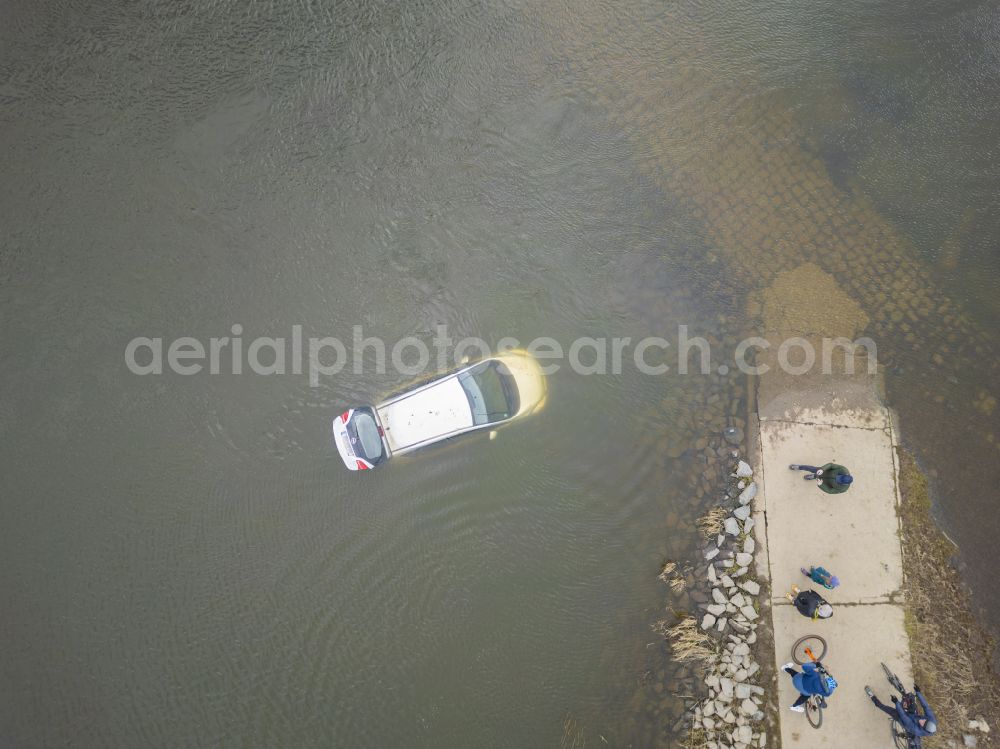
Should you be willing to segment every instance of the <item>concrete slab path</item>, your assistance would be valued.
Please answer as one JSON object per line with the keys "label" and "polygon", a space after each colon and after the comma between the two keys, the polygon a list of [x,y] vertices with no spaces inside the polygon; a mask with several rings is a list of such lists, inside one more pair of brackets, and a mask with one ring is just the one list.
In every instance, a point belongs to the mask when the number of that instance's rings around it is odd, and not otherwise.
{"label": "concrete slab path", "polygon": [[[758,532],[765,530],[759,565],[772,582],[775,664],[778,670],[782,744],[785,749],[821,747],[880,749],[892,746],[888,718],[872,706],[862,690],[867,683],[887,703],[890,690],[879,664],[883,660],[909,685],[913,677],[902,606],[902,558],[899,538],[897,476],[892,419],[871,391],[842,404],[831,398],[817,404],[815,389],[805,391],[802,398],[782,387],[781,396],[759,403],[759,495],[755,510]],[[780,666],[789,661],[793,643],[798,637],[814,633],[825,637],[830,649],[823,662],[839,682],[820,730],[811,729],[804,715],[788,710],[797,694]],[[804,481],[802,472],[789,470],[789,463],[820,465],[829,461],[847,466],[856,479],[848,493],[827,495],[813,483]],[[792,584],[817,590],[835,606],[832,619],[814,622],[800,615],[783,596]],[[841,578],[841,587],[829,592],[802,576],[799,568],[820,564]]]}

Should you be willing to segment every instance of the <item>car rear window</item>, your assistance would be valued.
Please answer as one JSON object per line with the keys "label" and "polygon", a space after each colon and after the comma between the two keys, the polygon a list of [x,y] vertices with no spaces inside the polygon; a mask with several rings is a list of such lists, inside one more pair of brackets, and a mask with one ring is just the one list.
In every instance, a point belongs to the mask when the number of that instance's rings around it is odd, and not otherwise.
{"label": "car rear window", "polygon": [[373,463],[382,456],[383,449],[381,437],[376,423],[370,413],[362,411],[356,413],[351,423],[356,433],[359,446],[364,457]]}

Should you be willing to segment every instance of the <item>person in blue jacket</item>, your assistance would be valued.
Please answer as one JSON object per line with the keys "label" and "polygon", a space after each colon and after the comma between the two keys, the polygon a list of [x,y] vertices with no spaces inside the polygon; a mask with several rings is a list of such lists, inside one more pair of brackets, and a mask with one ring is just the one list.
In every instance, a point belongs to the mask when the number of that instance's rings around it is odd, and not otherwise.
{"label": "person in blue jacket", "polygon": [[819,695],[825,698],[831,696],[837,685],[835,679],[814,663],[807,663],[802,666],[802,672],[796,671],[794,663],[788,662],[781,668],[792,677],[793,685],[801,695],[789,709],[796,712],[804,712],[804,706],[811,695]]}
{"label": "person in blue jacket", "polygon": [[922,715],[914,704],[911,712],[906,709],[903,702],[898,701],[896,695],[892,695],[891,699],[894,704],[891,708],[880,702],[869,686],[865,686],[865,692],[876,707],[896,720],[909,736],[917,738],[933,735],[937,729],[937,721],[936,716],[924,697],[918,685],[914,684],[915,697],[923,711]]}

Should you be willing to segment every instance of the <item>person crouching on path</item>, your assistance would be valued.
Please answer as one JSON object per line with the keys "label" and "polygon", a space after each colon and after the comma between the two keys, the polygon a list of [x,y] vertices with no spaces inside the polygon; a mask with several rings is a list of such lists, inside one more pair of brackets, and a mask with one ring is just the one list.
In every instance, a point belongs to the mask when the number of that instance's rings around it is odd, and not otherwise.
{"label": "person crouching on path", "polygon": [[808,472],[803,478],[808,481],[818,481],[818,487],[827,494],[837,494],[845,492],[849,489],[854,480],[846,467],[832,463],[828,463],[820,467],[805,465],[793,464],[788,467],[792,470],[802,470]]}
{"label": "person crouching on path", "polygon": [[897,721],[909,736],[917,738],[933,735],[937,730],[937,717],[926,701],[918,685],[914,684],[914,691],[916,699],[920,704],[923,712],[922,716],[914,705],[911,713],[906,710],[903,702],[899,701],[895,694],[890,697],[894,704],[891,708],[881,703],[870,687],[866,685],[865,692],[876,707]]}
{"label": "person crouching on path", "polygon": [[802,666],[802,672],[796,671],[794,663],[790,662],[783,665],[782,669],[792,677],[793,685],[800,695],[790,708],[794,712],[804,712],[804,705],[812,695],[819,695],[824,698],[829,697],[837,687],[837,682],[814,663],[807,663]]}
{"label": "person crouching on path", "polygon": [[812,590],[801,591],[798,587],[793,585],[792,593],[786,594],[786,598],[793,604],[799,613],[814,620],[831,618],[833,612],[832,606],[821,596],[816,592]]}

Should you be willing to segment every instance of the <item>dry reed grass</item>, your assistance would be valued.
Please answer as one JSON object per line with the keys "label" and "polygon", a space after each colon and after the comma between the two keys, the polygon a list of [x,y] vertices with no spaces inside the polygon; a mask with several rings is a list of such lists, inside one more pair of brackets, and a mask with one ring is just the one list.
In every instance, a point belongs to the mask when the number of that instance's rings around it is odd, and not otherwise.
{"label": "dry reed grass", "polygon": [[669,626],[664,619],[654,625],[654,629],[662,633],[670,644],[672,657],[676,662],[697,662],[706,663],[714,659],[717,655],[717,646],[714,640],[701,630],[696,619],[689,615],[685,615],[673,624]]}
{"label": "dry reed grass", "polygon": [[[1000,705],[989,696],[1000,694],[1000,680],[989,664],[995,644],[973,615],[969,596],[950,560],[957,549],[938,529],[931,515],[931,500],[926,480],[912,456],[899,448],[902,534],[904,559],[906,607],[905,620],[911,651],[914,655],[914,677],[937,714],[939,729],[935,736],[923,740],[927,749],[963,744],[962,733],[968,733],[968,719],[983,717],[994,730],[1000,727]],[[996,746],[993,735],[977,734],[978,747]]]}
{"label": "dry reed grass", "polygon": [[699,530],[705,538],[713,538],[722,532],[724,522],[728,514],[727,510],[719,505],[711,509],[704,515],[697,520],[696,524]]}
{"label": "dry reed grass", "polygon": [[681,749],[706,749],[710,746],[709,739],[710,738],[703,728],[702,727],[692,728],[684,738],[681,744]]}

